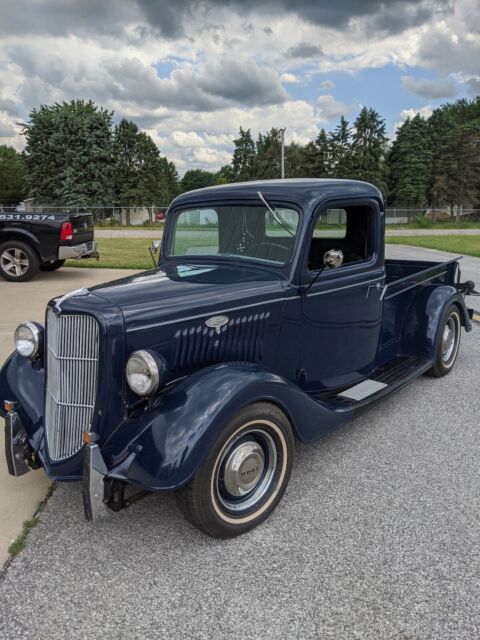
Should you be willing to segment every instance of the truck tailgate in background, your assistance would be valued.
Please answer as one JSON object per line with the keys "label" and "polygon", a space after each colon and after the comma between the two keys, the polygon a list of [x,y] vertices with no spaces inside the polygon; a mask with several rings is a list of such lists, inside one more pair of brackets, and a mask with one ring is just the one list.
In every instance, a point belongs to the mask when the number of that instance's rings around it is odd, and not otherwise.
{"label": "truck tailgate in background", "polygon": [[73,237],[71,243],[73,245],[91,241],[94,239],[94,219],[93,214],[89,213],[73,214],[70,217],[73,227]]}

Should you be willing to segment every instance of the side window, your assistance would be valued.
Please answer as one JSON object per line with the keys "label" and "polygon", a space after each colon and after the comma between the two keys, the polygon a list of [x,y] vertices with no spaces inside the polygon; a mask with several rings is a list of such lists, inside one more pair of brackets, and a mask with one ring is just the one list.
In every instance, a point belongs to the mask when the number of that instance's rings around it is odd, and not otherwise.
{"label": "side window", "polygon": [[372,255],[373,223],[373,212],[371,207],[361,205],[337,209],[323,209],[318,214],[313,229],[308,260],[308,269],[314,271],[324,267],[324,255],[331,250],[336,250],[342,252],[343,260],[341,267],[351,264],[369,260]]}
{"label": "side window", "polygon": [[171,253],[173,255],[214,255],[219,253],[219,239],[218,216],[217,212],[213,209],[198,209],[196,210],[189,210],[181,212],[177,218],[174,237],[174,242]]}
{"label": "side window", "polygon": [[347,227],[347,212],[343,209],[327,209],[320,212],[314,226],[313,237],[316,238],[345,238]]}

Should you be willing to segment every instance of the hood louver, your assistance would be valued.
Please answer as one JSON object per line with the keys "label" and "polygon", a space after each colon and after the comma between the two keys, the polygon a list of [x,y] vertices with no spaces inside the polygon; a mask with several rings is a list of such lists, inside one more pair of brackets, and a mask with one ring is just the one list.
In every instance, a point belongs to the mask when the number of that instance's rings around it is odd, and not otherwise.
{"label": "hood louver", "polygon": [[175,372],[193,370],[206,365],[227,361],[238,361],[255,362],[262,359],[263,339],[266,325],[270,314],[267,312],[247,315],[230,319],[221,329],[210,328],[203,323],[181,329],[176,331],[173,338],[171,365]]}

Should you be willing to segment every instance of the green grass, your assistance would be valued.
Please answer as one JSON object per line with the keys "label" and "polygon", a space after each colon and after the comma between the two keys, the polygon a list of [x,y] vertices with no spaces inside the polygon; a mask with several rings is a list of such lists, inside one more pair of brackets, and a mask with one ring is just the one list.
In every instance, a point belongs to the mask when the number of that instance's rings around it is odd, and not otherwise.
{"label": "green grass", "polygon": [[125,225],[113,224],[115,225],[107,224],[95,224],[95,230],[137,230],[135,231],[152,230],[158,231],[161,233],[163,232],[164,224],[163,222],[159,223],[146,224],[134,225]]}
{"label": "green grass", "polygon": [[20,553],[25,548],[28,534],[39,522],[39,517],[33,517],[32,519],[28,520],[23,523],[22,533],[18,535],[16,539],[11,543],[8,549],[9,554],[14,557]]}
{"label": "green grass", "polygon": [[416,222],[413,222],[409,224],[388,224],[386,227],[387,231],[389,230],[430,229],[434,230],[449,229],[480,229],[480,221],[476,222],[459,222],[457,225],[455,222],[445,221],[441,221],[436,223],[425,221],[420,224]]}
{"label": "green grass", "polygon": [[[148,249],[152,241],[147,238],[98,238],[98,250],[101,256],[99,261],[91,260],[67,261],[66,266],[93,268],[107,268],[140,269],[144,270],[152,268],[152,263]],[[386,242],[392,244],[403,244],[435,249],[455,253],[480,257],[480,236],[462,236],[453,234],[449,236],[417,236],[387,237]],[[194,238],[195,246],[205,246],[208,242],[208,237]]]}
{"label": "green grass", "polygon": [[29,532],[40,522],[40,515],[43,511],[55,488],[53,483],[49,488],[46,496],[39,504],[33,517],[23,523],[22,531],[10,545],[8,551],[11,557],[14,557],[20,553],[25,548]]}
{"label": "green grass", "polygon": [[100,259],[68,260],[65,265],[71,267],[97,268],[150,269],[153,265],[149,252],[149,247],[152,241],[150,238],[97,238],[97,249],[100,255]]}
{"label": "green grass", "polygon": [[444,236],[403,236],[387,237],[386,242],[390,244],[399,244],[423,247],[454,253],[468,255],[476,257],[480,257],[480,236],[474,236],[456,235],[455,234]]}

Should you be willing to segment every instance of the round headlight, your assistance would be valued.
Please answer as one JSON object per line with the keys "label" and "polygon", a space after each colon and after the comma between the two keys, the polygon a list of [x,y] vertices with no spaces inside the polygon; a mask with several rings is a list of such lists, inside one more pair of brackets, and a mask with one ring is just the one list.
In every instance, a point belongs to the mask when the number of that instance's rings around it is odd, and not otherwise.
{"label": "round headlight", "polygon": [[40,329],[32,322],[27,321],[19,325],[15,331],[14,339],[17,352],[24,357],[32,359],[36,357],[40,349]]}
{"label": "round headlight", "polygon": [[148,396],[155,392],[159,386],[160,376],[159,361],[148,351],[141,350],[135,352],[129,357],[126,367],[126,376],[127,382],[131,390],[136,394],[140,396]]}

